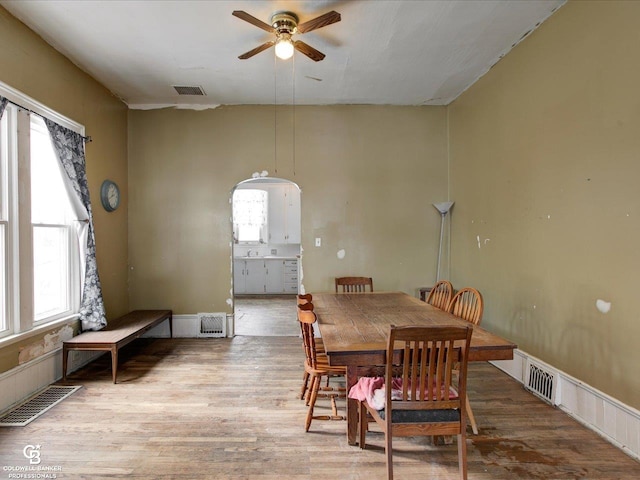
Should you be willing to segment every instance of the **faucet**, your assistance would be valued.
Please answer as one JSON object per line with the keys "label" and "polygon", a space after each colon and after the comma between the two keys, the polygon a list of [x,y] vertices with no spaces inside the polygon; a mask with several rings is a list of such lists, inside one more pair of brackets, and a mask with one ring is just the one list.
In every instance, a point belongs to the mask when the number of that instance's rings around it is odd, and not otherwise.
{"label": "faucet", "polygon": [[251,255],[251,250],[250,248],[247,252],[247,257],[250,257]]}

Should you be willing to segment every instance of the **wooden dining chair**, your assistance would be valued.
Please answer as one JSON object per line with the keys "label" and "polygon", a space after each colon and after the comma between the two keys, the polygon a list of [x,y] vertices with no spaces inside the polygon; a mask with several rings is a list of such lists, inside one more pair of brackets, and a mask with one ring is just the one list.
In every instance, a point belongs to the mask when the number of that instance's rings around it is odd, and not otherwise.
{"label": "wooden dining chair", "polygon": [[[318,320],[312,308],[301,306],[298,310],[298,319],[301,325],[305,355],[305,370],[310,381],[308,407],[305,423],[305,431],[309,431],[312,420],[345,420],[344,416],[339,415],[337,409],[336,398],[346,398],[346,388],[337,386],[321,386],[322,377],[346,376],[346,367],[330,366],[328,359],[325,354],[317,353],[313,325]],[[314,415],[314,409],[316,401],[319,397],[325,397],[330,399],[331,409],[331,415]]]}
{"label": "wooden dining chair", "polygon": [[355,293],[366,292],[368,287],[370,292],[373,292],[373,281],[371,277],[335,277],[335,289],[336,293]]}
{"label": "wooden dining chair", "polygon": [[[311,302],[312,298],[312,294],[306,294],[304,295],[297,295],[298,306],[298,310],[313,311],[314,306]],[[303,377],[300,394],[300,399],[302,400],[306,398],[308,404],[309,396],[307,395],[308,391],[309,373],[307,368],[304,368]],[[321,349],[323,352],[323,347],[321,339],[315,339],[315,347],[318,353]],[[304,328],[306,328],[302,322],[298,321],[301,329],[301,338],[303,338],[303,348],[305,348],[304,335]]]}
{"label": "wooden dining chair", "polygon": [[450,301],[446,310],[451,313],[476,325],[479,325],[481,321],[483,312],[483,297],[479,291],[470,287],[465,287],[457,292]]}
{"label": "wooden dining chair", "polygon": [[[476,325],[479,325],[482,319],[483,309],[483,297],[479,291],[470,287],[465,287],[456,293],[450,302],[447,311]],[[466,402],[467,415],[474,434],[478,435],[478,427],[467,395]]]}
{"label": "wooden dining chair", "polygon": [[[313,311],[314,307],[312,301],[312,294],[305,294],[303,295],[297,295],[298,305],[299,309]],[[303,379],[301,387],[300,398],[301,400],[306,399],[306,403],[308,406],[309,398],[309,392],[308,388],[309,374],[305,368],[303,375]],[[314,336],[315,346],[317,354],[325,355],[324,345],[321,337]],[[329,386],[331,377],[327,376],[326,386]],[[301,336],[303,338],[302,325],[299,321],[301,328]],[[314,333],[315,335],[315,328]],[[303,346],[304,348],[304,341]]]}
{"label": "wooden dining chair", "polygon": [[300,304],[304,304],[312,302],[312,294],[297,294],[296,299],[297,297],[297,303]]}
{"label": "wooden dining chair", "polygon": [[[359,442],[362,449],[366,447],[367,412],[384,432],[387,473],[388,480],[393,480],[392,436],[443,436],[457,435],[459,472],[461,479],[467,480],[466,423],[465,403],[468,354],[473,327],[445,326],[391,326],[388,336],[385,371],[385,407],[379,410],[365,400],[359,401]],[[455,362],[460,364],[459,374],[454,382],[452,371]],[[396,351],[401,345],[401,352]]]}
{"label": "wooden dining chair", "polygon": [[453,287],[450,281],[444,280],[439,280],[434,286],[429,293],[426,302],[435,307],[441,310],[446,310],[449,305],[451,299],[453,295]]}

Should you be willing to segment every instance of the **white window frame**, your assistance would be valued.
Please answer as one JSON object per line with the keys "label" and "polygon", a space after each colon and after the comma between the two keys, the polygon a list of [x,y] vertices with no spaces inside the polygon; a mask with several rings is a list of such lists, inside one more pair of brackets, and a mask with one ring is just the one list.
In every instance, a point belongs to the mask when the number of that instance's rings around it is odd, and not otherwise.
{"label": "white window frame", "polygon": [[[30,159],[29,155],[31,123],[30,115],[36,114],[49,119],[84,136],[85,132],[84,126],[63,116],[0,81],[0,94],[10,100],[2,119],[4,126],[0,132],[2,138],[0,155],[4,156],[0,169],[0,184],[3,192],[0,198],[0,222],[7,230],[5,243],[0,237],[0,248],[3,248],[6,269],[0,272],[6,276],[0,282],[4,289],[0,294],[0,308],[4,309],[6,328],[0,331],[0,346],[11,340],[17,341],[26,335],[78,317],[81,292],[80,264],[78,242],[73,228],[67,228],[69,235],[68,240],[70,248],[69,291],[69,307],[66,311],[37,320],[34,319],[33,251],[32,238],[34,226],[31,222],[30,181]],[[19,135],[17,131],[28,132]],[[16,201],[19,192],[20,202]]]}

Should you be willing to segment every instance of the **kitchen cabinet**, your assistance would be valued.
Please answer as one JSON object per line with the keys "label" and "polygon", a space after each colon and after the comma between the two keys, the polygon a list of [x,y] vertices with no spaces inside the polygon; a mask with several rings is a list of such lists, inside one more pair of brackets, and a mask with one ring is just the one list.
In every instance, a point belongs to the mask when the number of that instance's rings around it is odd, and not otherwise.
{"label": "kitchen cabinet", "polygon": [[252,259],[236,258],[234,261],[234,294],[281,294],[286,293],[297,294],[298,290],[298,261],[295,259],[268,259],[258,258]]}
{"label": "kitchen cabinet", "polygon": [[265,262],[261,259],[234,259],[234,293],[239,294],[261,294],[265,293],[266,275]]}
{"label": "kitchen cabinet", "polygon": [[268,293],[283,293],[284,291],[283,285],[284,265],[284,261],[280,259],[271,259],[269,260],[265,260],[266,275],[265,292]]}
{"label": "kitchen cabinet", "polygon": [[301,240],[300,232],[301,228],[300,217],[301,213],[300,194],[298,188],[294,185],[279,185],[277,189],[272,190],[269,199],[269,242],[275,244],[299,244]]}
{"label": "kitchen cabinet", "polygon": [[298,279],[299,281],[298,260],[285,260],[284,265],[283,284],[285,293],[289,293],[298,294]]}
{"label": "kitchen cabinet", "polygon": [[242,294],[246,293],[245,271],[246,267],[246,261],[242,260],[234,259],[233,280],[233,290],[235,294]]}

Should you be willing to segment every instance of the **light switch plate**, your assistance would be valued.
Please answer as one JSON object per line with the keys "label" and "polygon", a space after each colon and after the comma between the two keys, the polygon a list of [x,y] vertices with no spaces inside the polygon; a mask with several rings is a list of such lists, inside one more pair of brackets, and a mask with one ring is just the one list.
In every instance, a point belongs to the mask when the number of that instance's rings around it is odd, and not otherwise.
{"label": "light switch plate", "polygon": [[321,238],[317,237],[319,238],[315,238],[315,246],[317,247],[321,247]]}

